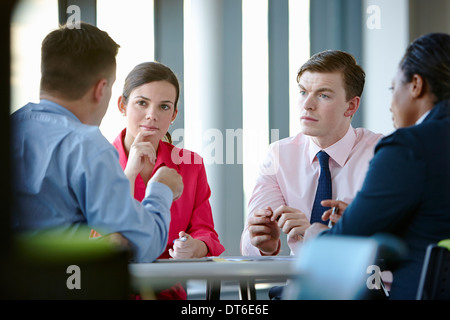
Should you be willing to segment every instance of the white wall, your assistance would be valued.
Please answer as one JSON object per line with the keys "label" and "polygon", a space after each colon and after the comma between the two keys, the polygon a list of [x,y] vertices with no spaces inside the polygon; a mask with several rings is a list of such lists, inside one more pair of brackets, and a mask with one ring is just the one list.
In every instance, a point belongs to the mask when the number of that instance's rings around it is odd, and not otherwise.
{"label": "white wall", "polygon": [[408,0],[363,0],[363,7],[366,17],[363,26],[363,66],[366,72],[366,83],[361,107],[364,109],[364,127],[375,132],[386,134],[391,133],[394,129],[391,116],[390,107],[391,94],[388,89],[395,74],[400,60],[409,42],[409,11]]}

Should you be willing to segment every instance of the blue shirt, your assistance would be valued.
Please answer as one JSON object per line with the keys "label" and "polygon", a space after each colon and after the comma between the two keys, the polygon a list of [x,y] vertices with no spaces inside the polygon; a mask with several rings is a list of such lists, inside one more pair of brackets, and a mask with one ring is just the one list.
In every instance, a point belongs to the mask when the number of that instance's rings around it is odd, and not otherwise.
{"label": "blue shirt", "polygon": [[116,149],[104,138],[98,127],[84,124],[66,108],[47,100],[43,100],[38,104],[30,103],[11,115],[12,140],[11,147],[13,172],[12,177],[13,187],[12,221],[14,230],[31,232],[57,227],[68,230],[74,230],[86,224],[104,234],[119,232],[128,239],[134,254],[134,262],[152,262],[164,251],[167,242],[170,219],[170,208],[173,198],[173,193],[169,187],[157,182],[149,183],[146,190],[146,195],[142,203],[132,198],[130,190],[130,183],[120,166]]}

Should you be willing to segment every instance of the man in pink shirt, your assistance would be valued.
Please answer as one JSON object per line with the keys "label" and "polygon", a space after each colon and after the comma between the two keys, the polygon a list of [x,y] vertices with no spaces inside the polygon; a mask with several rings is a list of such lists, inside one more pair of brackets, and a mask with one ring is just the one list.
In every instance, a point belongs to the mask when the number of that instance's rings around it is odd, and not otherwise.
{"label": "man in pink shirt", "polygon": [[331,179],[332,198],[350,203],[362,185],[370,161],[373,156],[375,146],[383,135],[361,128],[354,129],[351,125],[351,119],[359,107],[365,80],[365,73],[350,54],[340,51],[325,51],[312,56],[300,69],[297,78],[299,86],[299,113],[301,132],[295,136],[284,139],[272,144],[260,170],[249,204],[249,215],[241,239],[241,253],[246,256],[253,255],[278,255],[281,247],[280,232],[286,233],[290,250],[295,252],[296,245],[302,241],[305,230],[312,224],[310,220],[321,168],[316,154],[320,151],[326,152],[329,156],[328,162]]}

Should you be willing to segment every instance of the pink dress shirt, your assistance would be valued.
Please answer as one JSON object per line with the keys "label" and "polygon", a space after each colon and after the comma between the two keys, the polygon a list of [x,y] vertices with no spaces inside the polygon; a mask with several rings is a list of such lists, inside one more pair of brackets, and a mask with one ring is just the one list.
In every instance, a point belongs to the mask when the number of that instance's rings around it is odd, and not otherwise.
{"label": "pink dress shirt", "polygon": [[[316,155],[321,149],[309,136],[299,133],[298,135],[284,139],[271,144],[269,151],[259,170],[259,175],[248,205],[249,216],[253,215],[254,210],[269,206],[274,210],[283,204],[301,210],[309,219],[311,213],[320,172],[320,166]],[[382,136],[362,128],[355,129],[350,126],[345,136],[333,145],[323,150],[330,156],[329,164],[332,182],[332,198],[350,203],[361,187],[365,177],[369,162],[373,156],[375,146]],[[259,250],[251,244],[247,225],[246,223],[241,239],[241,253],[247,256],[261,254]],[[292,251],[296,248],[293,241],[288,240],[288,244]]]}
{"label": "pink dress shirt", "polygon": [[[171,210],[171,218],[168,241],[166,249],[159,258],[164,259],[170,258],[168,251],[173,245],[173,240],[177,239],[180,231],[184,231],[196,239],[203,241],[208,248],[208,256],[219,256],[225,249],[219,240],[218,235],[215,230],[209,198],[211,193],[207,178],[205,169],[202,158],[197,154],[184,149],[178,148],[166,142],[160,141],[157,153],[157,160],[152,175],[162,166],[166,166],[175,169],[183,177],[184,188],[181,197],[172,203]],[[128,159],[123,143],[126,130],[125,128],[114,141],[113,144],[118,151],[120,165],[125,169]],[[135,199],[142,201],[145,195],[146,185],[139,174],[135,182]]]}

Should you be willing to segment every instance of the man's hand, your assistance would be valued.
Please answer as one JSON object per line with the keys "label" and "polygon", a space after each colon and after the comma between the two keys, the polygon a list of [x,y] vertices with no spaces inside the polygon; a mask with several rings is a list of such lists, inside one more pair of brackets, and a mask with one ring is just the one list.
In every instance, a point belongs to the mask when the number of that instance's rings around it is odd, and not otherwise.
{"label": "man's hand", "polygon": [[184,186],[181,175],[178,174],[176,170],[171,168],[165,167],[160,167],[156,172],[150,180],[149,183],[154,182],[159,182],[164,184],[168,186],[172,191],[174,196],[173,201],[177,200],[181,195],[183,191]]}
{"label": "man's hand", "polygon": [[328,226],[325,225],[319,222],[315,222],[317,223],[314,223],[305,231],[304,240],[306,242],[315,238],[318,234],[324,230],[329,229]]}
{"label": "man's hand", "polygon": [[254,211],[253,215],[249,217],[247,221],[251,244],[260,250],[262,254],[267,255],[273,255],[277,252],[279,244],[280,238],[280,230],[278,226],[276,221],[272,221],[271,217],[273,213],[271,208],[269,207],[265,209],[258,209]]}
{"label": "man's hand", "polygon": [[285,206],[281,206],[275,210],[271,218],[272,221],[277,222],[278,227],[287,235],[291,240],[298,241],[302,240],[306,229],[310,226],[310,222],[306,215],[299,210],[291,207]]}
{"label": "man's hand", "polygon": [[106,242],[111,244],[116,247],[120,249],[130,250],[129,242],[128,241],[121,233],[117,232],[113,233],[111,233],[104,236],[97,238],[99,239]]}

